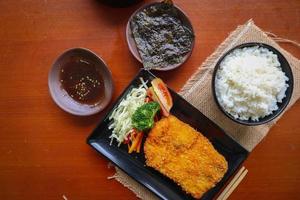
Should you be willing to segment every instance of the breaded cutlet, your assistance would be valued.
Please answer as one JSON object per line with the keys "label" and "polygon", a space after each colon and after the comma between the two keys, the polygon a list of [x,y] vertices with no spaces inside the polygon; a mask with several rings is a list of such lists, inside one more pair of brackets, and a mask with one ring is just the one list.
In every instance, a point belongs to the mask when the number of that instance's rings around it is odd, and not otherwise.
{"label": "breaded cutlet", "polygon": [[189,125],[181,121],[174,116],[170,115],[169,117],[164,118],[157,122],[150,132],[144,145],[144,149],[146,160],[146,165],[152,167],[176,182],[185,191],[190,194],[195,198],[199,198],[221,180],[227,170],[227,162],[223,156],[217,152],[208,139]]}

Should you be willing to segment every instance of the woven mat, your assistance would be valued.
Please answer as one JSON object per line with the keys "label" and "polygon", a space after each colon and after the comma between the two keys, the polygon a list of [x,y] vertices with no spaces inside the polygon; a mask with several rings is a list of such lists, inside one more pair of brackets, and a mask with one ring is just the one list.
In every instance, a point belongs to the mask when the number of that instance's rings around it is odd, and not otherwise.
{"label": "woven mat", "polygon": [[[249,20],[246,24],[237,27],[215,51],[212,55],[208,57],[205,61],[192,76],[183,87],[179,93],[181,95],[198,109],[205,115],[221,127],[245,148],[249,151],[252,151],[255,146],[265,137],[270,129],[283,114],[267,124],[251,127],[238,124],[227,118],[217,107],[213,99],[211,88],[211,83],[212,73],[215,65],[221,55],[233,47],[242,43],[251,42],[260,42],[268,44],[279,50],[285,57],[291,66],[294,77],[294,88],[293,95],[288,106],[285,111],[289,109],[299,98],[300,94],[300,61],[282,48],[272,39],[268,35],[255,25],[253,21]],[[116,167],[116,173],[113,177],[136,194],[136,196],[144,200],[150,200],[157,199],[157,197],[147,189],[128,176],[122,171]]]}

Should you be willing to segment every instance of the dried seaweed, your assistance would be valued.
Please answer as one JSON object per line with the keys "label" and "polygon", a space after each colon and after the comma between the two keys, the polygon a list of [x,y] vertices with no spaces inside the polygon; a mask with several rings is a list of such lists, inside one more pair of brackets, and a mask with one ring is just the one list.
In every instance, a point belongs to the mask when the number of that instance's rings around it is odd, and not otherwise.
{"label": "dried seaweed", "polygon": [[194,36],[192,32],[188,27],[184,26],[179,17],[178,12],[170,0],[169,0],[149,6],[137,13],[133,18],[130,23],[131,30],[144,65],[146,69],[162,68],[182,62],[183,57],[191,50]]}

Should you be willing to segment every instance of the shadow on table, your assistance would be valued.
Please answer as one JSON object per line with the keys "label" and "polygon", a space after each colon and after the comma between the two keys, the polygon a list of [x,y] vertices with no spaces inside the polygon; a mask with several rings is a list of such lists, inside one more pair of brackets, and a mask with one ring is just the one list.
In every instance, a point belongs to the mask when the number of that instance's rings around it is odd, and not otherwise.
{"label": "shadow on table", "polygon": [[95,125],[93,126],[96,127],[104,117],[111,108],[111,106],[113,102],[111,101],[109,106],[107,107],[103,110],[96,114],[89,116],[78,116],[72,115],[63,111],[61,112],[63,112],[67,115],[66,118],[69,122],[79,127],[86,127],[91,125]]}
{"label": "shadow on table", "polygon": [[140,3],[144,0],[95,0],[98,1],[100,3],[113,7],[124,7],[131,6],[131,5]]}
{"label": "shadow on table", "polygon": [[[113,6],[113,2],[122,2],[122,0],[111,0],[113,1],[107,0],[94,0],[93,2],[98,12],[100,18],[102,19],[106,19],[107,25],[117,25],[121,23],[126,24],[128,19],[129,19],[130,15],[144,3],[144,1],[140,0],[129,0],[132,1],[136,1],[134,5],[129,6],[127,4],[123,3],[119,3],[120,6]],[[120,5],[124,5],[122,6],[121,7]],[[123,1],[126,2],[125,0]]]}

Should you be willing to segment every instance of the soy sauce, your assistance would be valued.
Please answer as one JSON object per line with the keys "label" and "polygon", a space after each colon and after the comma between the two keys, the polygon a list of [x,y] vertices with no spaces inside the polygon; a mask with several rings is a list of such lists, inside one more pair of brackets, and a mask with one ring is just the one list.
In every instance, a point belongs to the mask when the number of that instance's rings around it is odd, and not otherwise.
{"label": "soy sauce", "polygon": [[103,98],[105,94],[105,90],[103,78],[99,70],[93,62],[82,59],[77,57],[78,58],[73,58],[68,61],[62,65],[60,73],[60,80],[62,87],[68,94],[70,96],[76,101],[80,103],[86,104],[93,105],[100,103]]}

